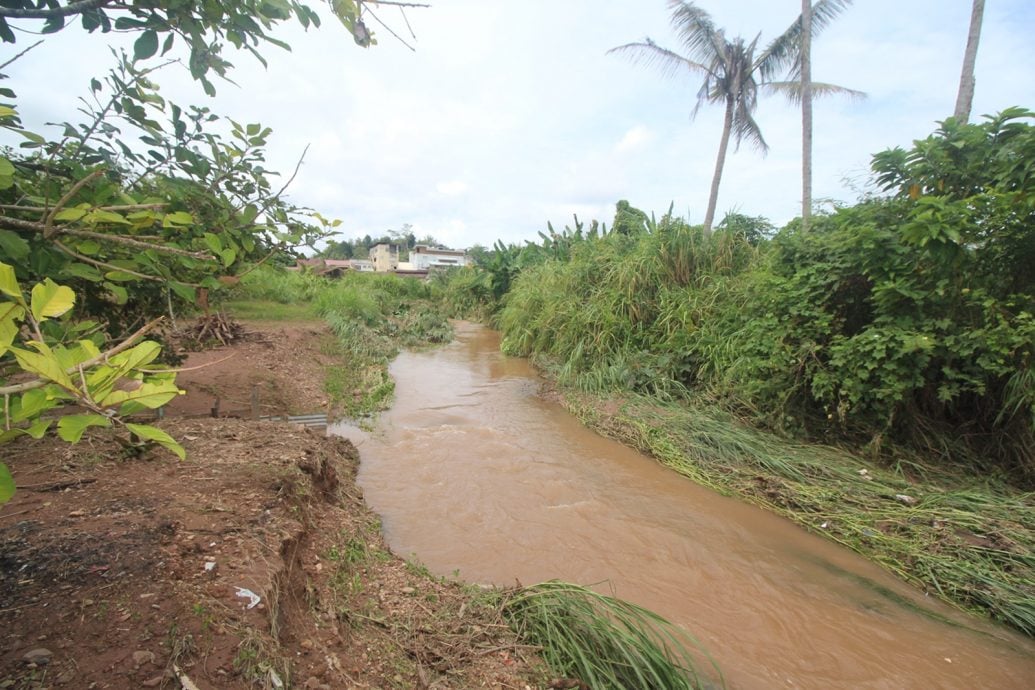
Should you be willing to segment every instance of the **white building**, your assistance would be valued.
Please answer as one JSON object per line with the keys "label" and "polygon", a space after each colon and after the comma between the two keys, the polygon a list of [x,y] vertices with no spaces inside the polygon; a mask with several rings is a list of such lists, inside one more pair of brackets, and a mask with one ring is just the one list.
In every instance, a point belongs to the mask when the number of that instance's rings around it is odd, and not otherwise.
{"label": "white building", "polygon": [[471,261],[465,250],[457,250],[431,247],[426,245],[416,245],[409,255],[409,262],[415,270],[428,270],[434,268],[456,267],[469,265]]}

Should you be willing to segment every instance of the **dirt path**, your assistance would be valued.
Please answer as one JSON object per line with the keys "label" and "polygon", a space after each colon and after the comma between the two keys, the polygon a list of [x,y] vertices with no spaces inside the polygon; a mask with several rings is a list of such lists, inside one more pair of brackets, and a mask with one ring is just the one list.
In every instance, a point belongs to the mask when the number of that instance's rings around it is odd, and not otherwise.
{"label": "dirt path", "polygon": [[0,688],[502,688],[531,688],[530,670],[488,595],[430,577],[423,568],[393,556],[380,538],[378,518],[367,509],[354,482],[357,454],[350,442],[282,423],[184,416],[206,413],[218,395],[226,408],[253,385],[260,386],[265,413],[306,412],[325,408],[321,371],[334,362],[321,346],[330,336],[319,324],[249,325],[253,338],[233,346],[191,356],[183,367],[221,360],[218,364],[182,373],[178,381],[189,393],[174,403],[161,425],[187,448],[186,462],[158,450],[132,458],[113,438],[94,433],[73,447],[52,439],[20,442],[5,447],[5,459],[20,489],[0,511]]}

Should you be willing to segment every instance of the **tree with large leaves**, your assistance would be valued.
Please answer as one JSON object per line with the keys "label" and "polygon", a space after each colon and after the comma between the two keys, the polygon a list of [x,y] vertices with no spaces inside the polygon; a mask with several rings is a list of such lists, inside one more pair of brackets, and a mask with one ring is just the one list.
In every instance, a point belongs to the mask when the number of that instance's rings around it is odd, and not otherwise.
{"label": "tree with large leaves", "polygon": [[[759,51],[760,34],[749,42],[741,37],[728,38],[724,30],[716,27],[708,13],[691,2],[670,0],[671,22],[680,40],[683,53],[662,47],[650,38],[616,47],[607,52],[629,55],[633,60],[657,67],[670,76],[689,74],[704,77],[691,118],[705,103],[722,103],[725,108],[723,128],[704,223],[707,230],[712,228],[724,165],[731,135],[738,147],[745,139],[764,152],[769,148],[754,117],[760,88],[780,92],[795,100],[802,97],[801,81],[795,78],[801,66],[802,22],[801,16],[784,32]],[[838,0],[820,0],[811,7],[812,36],[830,23],[847,4]],[[854,93],[842,87],[809,81],[812,94]],[[785,81],[777,78],[789,70],[793,71],[791,80]]]}

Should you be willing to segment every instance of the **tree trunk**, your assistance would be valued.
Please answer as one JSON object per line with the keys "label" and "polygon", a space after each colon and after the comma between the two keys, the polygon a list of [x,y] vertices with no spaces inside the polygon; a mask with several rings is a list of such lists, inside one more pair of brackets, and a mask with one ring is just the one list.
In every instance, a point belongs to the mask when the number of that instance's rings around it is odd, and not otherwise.
{"label": "tree trunk", "polygon": [[973,0],[972,14],[957,99],[954,114],[955,119],[962,124],[968,122],[971,110],[975,87],[975,64],[983,17],[984,0]]}
{"label": "tree trunk", "polygon": [[812,11],[811,0],[802,0],[801,74],[802,120],[802,230],[807,231],[810,223],[812,200],[812,143],[813,125],[811,63],[811,41]]}
{"label": "tree trunk", "polygon": [[704,224],[705,231],[710,232],[712,228],[716,209],[718,193],[720,184],[732,126],[734,110],[734,98],[727,98],[723,129],[716,162]]}

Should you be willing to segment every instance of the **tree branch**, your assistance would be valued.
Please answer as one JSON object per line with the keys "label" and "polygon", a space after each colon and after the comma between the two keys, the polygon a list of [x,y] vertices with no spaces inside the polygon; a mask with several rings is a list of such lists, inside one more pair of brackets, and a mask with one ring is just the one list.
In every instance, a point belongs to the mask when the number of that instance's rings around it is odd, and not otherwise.
{"label": "tree branch", "polygon": [[[6,224],[11,226],[43,233],[46,237],[47,229],[52,230],[51,234],[68,235],[113,242],[142,249],[206,260],[214,261],[215,257],[211,253],[200,251],[196,252],[143,241],[141,239],[77,229],[65,226],[48,226],[40,222],[23,220],[6,216],[0,216],[0,224]],[[112,269],[131,273],[133,272],[125,269]],[[86,259],[77,255],[77,258]]]}
{"label": "tree branch", "polygon": [[48,19],[73,15],[110,4],[113,0],[80,0],[76,2],[72,2],[67,5],[53,8],[17,9],[0,6],[0,17],[11,18],[36,19]]}
{"label": "tree branch", "polygon": [[13,57],[2,64],[0,64],[0,70],[5,68],[23,56],[30,51],[38,46],[44,42],[43,40],[40,40],[26,48]]}
{"label": "tree branch", "polygon": [[94,172],[79,180],[63,195],[43,220],[45,227],[43,231],[45,239],[53,234],[54,229],[52,224],[55,216],[85,185],[103,174],[102,170],[95,170]]}
{"label": "tree branch", "polygon": [[[88,368],[106,361],[109,358],[129,348],[140,338],[151,330],[166,317],[162,316],[149,322],[114,347],[98,355],[75,366],[66,369],[65,374],[72,375],[79,371],[79,367]],[[48,379],[35,379],[37,380],[6,386],[0,388],[0,395],[9,395],[23,392],[47,385],[54,382]]]}

